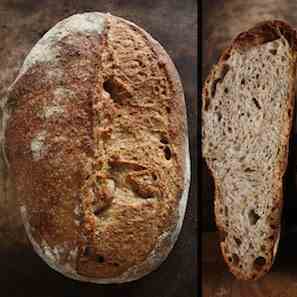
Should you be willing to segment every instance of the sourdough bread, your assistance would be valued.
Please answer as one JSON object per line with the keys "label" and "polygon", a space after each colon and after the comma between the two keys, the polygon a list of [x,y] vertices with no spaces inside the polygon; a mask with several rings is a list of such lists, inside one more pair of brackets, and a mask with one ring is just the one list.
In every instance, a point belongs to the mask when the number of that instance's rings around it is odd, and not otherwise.
{"label": "sourdough bread", "polygon": [[25,60],[17,78],[7,92],[7,101],[4,108],[5,118],[4,148],[10,174],[14,180],[24,224],[29,238],[36,252],[54,269],[73,279],[98,283],[117,283],[135,280],[157,268],[165,259],[172,248],[180,231],[185,211],[189,186],[190,172],[185,104],[182,86],[176,70],[169,57],[159,43],[137,26],[123,19],[111,15],[94,12],[74,15],[58,23],[38,41]]}
{"label": "sourdough bread", "polygon": [[262,276],[270,269],[276,253],[279,239],[283,189],[283,177],[287,164],[288,146],[292,120],[296,79],[296,32],[285,23],[280,21],[268,21],[257,25],[249,31],[239,34],[214,67],[205,84],[203,92],[203,154],[215,181],[215,214],[216,222],[222,236],[220,244],[223,255],[231,271],[240,279],[256,279]]}

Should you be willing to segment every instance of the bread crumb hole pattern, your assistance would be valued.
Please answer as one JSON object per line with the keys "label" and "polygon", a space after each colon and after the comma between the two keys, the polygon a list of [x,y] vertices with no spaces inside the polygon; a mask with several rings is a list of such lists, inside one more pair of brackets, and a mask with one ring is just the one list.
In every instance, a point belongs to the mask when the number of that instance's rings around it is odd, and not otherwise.
{"label": "bread crumb hole pattern", "polygon": [[170,146],[166,146],[164,149],[164,153],[165,157],[166,160],[170,160],[172,156],[171,151],[169,147]]}
{"label": "bread crumb hole pattern", "polygon": [[238,265],[240,261],[239,256],[238,255],[234,253],[233,255],[232,253],[232,261],[233,265],[238,266]]}
{"label": "bread crumb hole pattern", "polygon": [[228,235],[226,231],[221,231],[223,230],[219,231],[219,235],[221,243],[222,242],[224,242],[227,236]]}
{"label": "bread crumb hole pattern", "polygon": [[96,257],[96,261],[99,263],[104,263],[105,261],[104,257],[101,255],[97,255]]}
{"label": "bread crumb hole pattern", "polygon": [[248,217],[250,225],[256,225],[257,221],[261,218],[260,217],[254,210],[255,209],[251,209],[250,211],[249,209],[248,216]]}
{"label": "bread crumb hole pattern", "polygon": [[242,242],[239,238],[235,237],[234,236],[234,240],[239,247],[242,243]]}
{"label": "bread crumb hole pattern", "polygon": [[254,268],[259,271],[260,270],[261,270],[266,263],[266,259],[264,257],[260,256],[258,257],[254,260]]}
{"label": "bread crumb hole pattern", "polygon": [[113,101],[119,104],[123,104],[125,100],[125,99],[129,99],[132,96],[130,91],[128,89],[124,82],[123,83],[120,79],[113,77],[111,77],[104,81],[103,86],[104,90],[108,93],[109,93]]}
{"label": "bread crumb hole pattern", "polygon": [[261,107],[258,101],[254,96],[252,99],[252,100],[256,107],[257,107],[260,111]]}

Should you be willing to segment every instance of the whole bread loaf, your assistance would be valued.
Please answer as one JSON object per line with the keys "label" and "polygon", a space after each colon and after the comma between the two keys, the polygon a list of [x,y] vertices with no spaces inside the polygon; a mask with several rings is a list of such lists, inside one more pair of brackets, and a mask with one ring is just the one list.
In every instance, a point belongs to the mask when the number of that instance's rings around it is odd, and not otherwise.
{"label": "whole bread loaf", "polygon": [[16,187],[21,213],[28,237],[37,253],[54,269],[73,279],[98,283],[115,283],[135,280],[157,268],[173,247],[181,228],[188,195],[190,173],[185,102],[181,83],[175,67],[162,47],[147,33],[135,25],[121,18],[106,14],[94,12],[75,15],[60,22],[45,34],[27,56],[17,78],[8,90],[4,112],[4,149],[10,173]]}
{"label": "whole bread loaf", "polygon": [[203,154],[215,181],[215,214],[216,222],[221,234],[221,250],[230,269],[239,279],[256,279],[263,275],[270,269],[276,253],[279,240],[283,190],[283,177],[287,164],[288,147],[292,121],[296,83],[297,44],[296,32],[287,24],[281,21],[268,21],[257,25],[253,28],[238,35],[214,67],[205,84],[203,95]]}

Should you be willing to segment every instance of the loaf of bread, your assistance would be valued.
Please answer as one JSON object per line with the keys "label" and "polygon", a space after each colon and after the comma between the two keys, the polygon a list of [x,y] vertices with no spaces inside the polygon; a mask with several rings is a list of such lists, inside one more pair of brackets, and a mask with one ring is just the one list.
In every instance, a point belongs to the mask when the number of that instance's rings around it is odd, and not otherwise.
{"label": "loaf of bread", "polygon": [[174,65],[160,44],[139,27],[121,18],[106,14],[94,12],[74,15],[58,23],[41,38],[26,58],[18,76],[7,92],[4,122],[5,130],[3,147],[11,176],[14,182],[26,231],[35,250],[52,268],[74,279],[98,283],[117,283],[135,280],[157,268],[173,247],[181,228],[186,205],[189,186],[190,174],[185,102],[181,83]]}
{"label": "loaf of bread", "polygon": [[238,35],[214,67],[207,80],[203,92],[203,154],[214,179],[215,187],[215,214],[216,222],[221,234],[221,250],[230,269],[239,279],[256,279],[262,276],[270,269],[276,253],[279,239],[283,189],[283,177],[287,164],[289,138],[292,122],[296,80],[296,32],[287,24],[281,21],[268,21],[257,25],[248,31]]}

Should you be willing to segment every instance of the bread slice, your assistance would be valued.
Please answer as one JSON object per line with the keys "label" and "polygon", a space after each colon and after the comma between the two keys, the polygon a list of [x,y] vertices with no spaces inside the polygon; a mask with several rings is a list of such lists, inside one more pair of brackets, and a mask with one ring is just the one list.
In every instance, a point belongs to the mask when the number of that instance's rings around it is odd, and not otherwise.
{"label": "bread slice", "polygon": [[262,276],[270,269],[276,253],[279,239],[283,189],[282,180],[287,164],[288,146],[292,120],[295,91],[296,55],[296,32],[287,24],[281,21],[269,21],[258,24],[248,31],[238,35],[214,67],[207,80],[203,92],[203,155],[214,178],[215,188],[215,211],[216,223],[222,236],[220,244],[223,255],[232,273],[239,279],[256,279]]}

